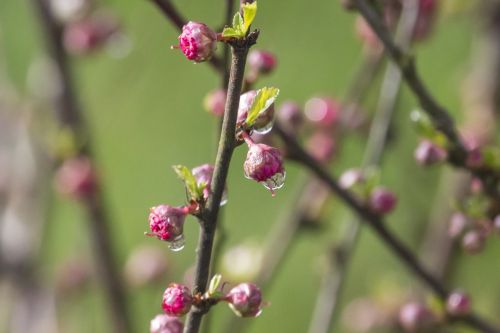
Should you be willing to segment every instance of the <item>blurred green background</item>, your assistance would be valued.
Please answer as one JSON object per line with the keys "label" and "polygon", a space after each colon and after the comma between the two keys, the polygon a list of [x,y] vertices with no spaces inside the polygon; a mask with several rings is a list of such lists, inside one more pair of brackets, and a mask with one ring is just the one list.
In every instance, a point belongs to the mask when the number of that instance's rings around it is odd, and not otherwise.
{"label": "blurred green background", "polygon": [[[161,203],[182,204],[185,197],[183,186],[169,167],[174,164],[193,166],[213,161],[217,120],[202,109],[202,100],[207,91],[217,88],[221,82],[208,65],[187,62],[179,51],[170,51],[170,45],[175,44],[178,33],[151,3],[143,0],[131,1],[108,0],[101,3],[115,12],[134,45],[128,57],[117,60],[102,52],[72,60],[78,94],[91,128],[100,171],[105,181],[105,191],[113,218],[112,228],[120,266],[135,247],[148,244],[164,248],[171,264],[170,277],[162,285],[130,290],[135,324],[138,332],[147,332],[150,318],[161,311],[160,304],[163,288],[171,281],[181,281],[185,271],[194,261],[198,229],[194,218],[189,218],[186,224],[186,248],[178,253],[171,253],[164,244],[142,235],[148,229],[147,216],[149,207]],[[362,47],[353,30],[354,15],[344,11],[336,1],[260,1],[258,15],[254,25],[262,30],[256,47],[275,52],[279,63],[275,73],[259,82],[259,86],[272,85],[281,88],[280,101],[292,99],[302,103],[314,95],[329,95],[341,98],[360,63]],[[306,332],[309,323],[327,247],[336,238],[350,212],[333,200],[326,211],[322,231],[304,232],[290,251],[271,290],[266,292],[265,299],[272,303],[258,319],[248,321],[251,325],[249,332]],[[416,105],[413,98],[405,89],[396,114],[397,127],[395,140],[388,150],[383,163],[383,183],[400,195],[399,207],[388,219],[391,228],[415,249],[419,242],[432,206],[441,169],[420,169],[414,163],[413,152],[417,138],[409,123],[408,113]],[[440,17],[434,35],[416,48],[420,70],[435,96],[461,119],[460,84],[470,65],[471,48],[476,26],[472,16],[461,10]],[[286,186],[273,198],[262,186],[243,178],[242,165],[247,150],[242,148],[236,151],[228,179],[229,202],[223,214],[229,237],[226,245],[231,246],[248,239],[263,242],[274,222],[289,209],[288,203],[294,196],[304,173],[288,163]],[[341,308],[355,297],[403,291],[420,285],[370,232],[366,230],[354,255]],[[20,91],[27,94],[26,79],[28,65],[44,52],[38,20],[28,0],[1,0],[0,5],[0,44],[6,56],[9,74]],[[62,262],[82,256],[91,262],[84,215],[77,203],[56,196],[43,244],[41,274],[49,285]],[[470,291],[478,311],[497,321],[500,302],[498,276],[500,243],[491,240],[482,256],[462,256],[455,267],[456,275],[449,285],[462,287]],[[64,306],[62,313],[72,332],[107,332],[105,302],[96,282],[85,295]],[[218,27],[222,21],[224,1],[178,0],[174,2],[187,18]],[[342,158],[331,168],[337,175],[346,168],[359,165],[365,142],[359,135],[350,135],[343,142]],[[214,333],[232,314],[226,306],[218,306],[213,309]],[[372,113],[378,90],[375,86],[366,105],[368,111]],[[348,332],[339,322],[335,332]]]}

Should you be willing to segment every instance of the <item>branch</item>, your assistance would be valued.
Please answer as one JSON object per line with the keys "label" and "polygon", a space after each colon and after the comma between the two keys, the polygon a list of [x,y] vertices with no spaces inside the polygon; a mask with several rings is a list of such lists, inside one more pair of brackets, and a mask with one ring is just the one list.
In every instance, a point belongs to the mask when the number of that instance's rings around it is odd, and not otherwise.
{"label": "branch", "polygon": [[[182,16],[177,9],[170,0],[151,0],[160,10],[171,23],[181,32],[183,27],[187,22]],[[207,61],[212,65],[213,69],[219,73],[223,74],[225,69],[224,62],[219,59],[215,54]]]}
{"label": "branch", "polygon": [[446,136],[450,144],[448,151],[448,159],[451,164],[457,167],[469,170],[475,176],[482,180],[485,190],[494,200],[500,200],[500,191],[498,187],[500,180],[500,171],[487,168],[469,168],[466,163],[468,153],[456,130],[454,122],[449,113],[444,107],[442,107],[430,93],[417,72],[413,57],[407,54],[398,47],[392,39],[390,33],[384,25],[376,12],[366,0],[354,0],[355,5],[360,13],[369,24],[382,42],[388,54],[399,68],[405,81],[418,99],[421,106],[425,112],[429,115],[435,126],[439,130]]}
{"label": "branch", "polygon": [[[327,185],[331,192],[335,194],[361,218],[366,224],[372,228],[377,235],[402,262],[406,265],[408,269],[426,283],[429,287],[441,300],[445,301],[449,293],[447,288],[424,268],[411,251],[391,232],[386,228],[383,219],[378,215],[371,211],[361,203],[348,191],[341,188],[335,179],[311,156],[302,148],[295,138],[291,136],[278,125],[280,124],[275,124],[274,130],[282,139],[297,161],[312,172]],[[483,319],[473,314],[465,316],[452,318],[454,321],[461,322],[471,327],[486,333],[499,333],[500,329],[494,327]]]}
{"label": "branch", "polygon": [[[115,333],[126,333],[132,331],[127,305],[126,294],[116,264],[115,255],[113,254],[111,236],[109,228],[110,222],[104,206],[101,189],[98,187],[92,196],[87,196],[82,202],[87,212],[91,240],[99,276],[103,283],[111,311],[113,328]],[[78,152],[92,158],[91,148],[87,135],[88,129],[82,117],[80,108],[76,100],[70,70],[68,64],[68,58],[62,44],[62,27],[58,24],[50,11],[47,0],[34,0],[33,2],[39,14],[42,27],[44,31],[47,47],[57,69],[62,90],[60,94],[54,101],[54,106],[58,120],[62,127],[69,127],[84,144]]]}
{"label": "branch", "polygon": [[[200,224],[201,230],[198,244],[193,293],[204,293],[209,279],[211,256],[216,228],[219,209],[233,151],[235,147],[235,136],[236,124],[239,101],[243,80],[247,53],[250,46],[254,44],[258,36],[258,32],[253,32],[243,41],[232,44],[232,59],[225,110],[222,126],[222,128],[212,181],[212,192],[207,202],[206,206],[201,213]],[[198,333],[203,315],[208,311],[209,306],[205,307],[194,307],[189,314],[184,331],[184,333]]]}

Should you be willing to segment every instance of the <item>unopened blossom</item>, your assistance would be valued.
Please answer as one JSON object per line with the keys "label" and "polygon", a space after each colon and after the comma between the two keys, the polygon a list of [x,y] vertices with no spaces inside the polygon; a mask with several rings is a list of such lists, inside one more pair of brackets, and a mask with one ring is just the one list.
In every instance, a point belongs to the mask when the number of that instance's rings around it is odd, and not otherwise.
{"label": "unopened blossom", "polygon": [[[255,131],[261,134],[265,134],[269,132],[272,128],[274,120],[274,102],[270,102],[270,103],[266,105],[264,109],[260,111],[260,112],[252,127],[254,131]],[[240,96],[239,106],[238,111],[237,124],[242,124],[246,121],[249,111],[258,92],[255,90],[250,90]]]}
{"label": "unopened blossom", "polygon": [[449,314],[456,316],[465,315],[469,313],[471,309],[471,301],[468,295],[461,291],[453,291],[448,297],[446,303],[446,309]]}
{"label": "unopened blossom", "polygon": [[414,30],[413,38],[416,40],[422,40],[428,37],[432,31],[434,25],[436,14],[438,7],[438,0],[418,0],[418,15]]}
{"label": "unopened blossom", "polygon": [[404,305],[401,309],[398,316],[399,322],[402,328],[407,332],[412,333],[423,332],[433,327],[436,323],[436,317],[425,305],[418,303],[413,302]]}
{"label": "unopened blossom", "polygon": [[205,109],[209,112],[216,116],[223,116],[225,109],[226,95],[226,91],[223,89],[217,89],[208,93],[205,97],[203,103]]}
{"label": "unopened blossom", "polygon": [[96,174],[91,162],[87,157],[81,156],[68,159],[60,166],[55,175],[55,187],[57,191],[63,194],[78,198],[89,195],[94,191],[97,185],[97,179]]}
{"label": "unopened blossom", "polygon": [[150,209],[149,220],[149,224],[152,236],[156,236],[158,239],[169,242],[173,242],[177,241],[183,237],[183,227],[186,216],[188,212],[185,207],[174,207],[167,205],[158,205]]}
{"label": "unopened blossom", "polygon": [[358,184],[365,181],[365,178],[362,171],[361,170],[356,168],[346,170],[340,177],[339,180],[339,184],[342,188],[347,189],[349,189]]}
{"label": "unopened blossom", "polygon": [[115,18],[103,13],[99,13],[81,20],[67,24],[64,28],[63,41],[64,46],[67,52],[78,55],[88,54],[102,46],[109,40],[112,35],[116,34],[119,30],[118,24]]}
{"label": "unopened blossom", "polygon": [[247,142],[249,145],[249,150],[244,165],[244,169],[245,177],[261,183],[273,193],[274,190],[280,188],[284,185],[285,175],[285,170],[283,164],[283,159],[279,149],[263,144],[258,144],[251,142]]}
{"label": "unopened blossom", "polygon": [[394,193],[382,187],[376,187],[370,195],[369,202],[370,207],[374,211],[379,214],[386,214],[392,211],[395,207],[397,202],[397,198]]}
{"label": "unopened blossom", "polygon": [[211,58],[215,51],[217,46],[217,34],[205,24],[191,21],[183,26],[181,35],[178,37],[179,43],[178,47],[179,47],[187,58],[195,62],[202,62]]}
{"label": "unopened blossom", "polygon": [[253,50],[249,52],[247,59],[248,67],[250,71],[260,74],[267,74],[274,70],[276,66],[277,62],[276,57],[270,52],[265,51],[261,50]]}
{"label": "unopened blossom", "polygon": [[471,230],[466,233],[465,234],[462,239],[462,246],[465,251],[469,254],[477,254],[481,252],[484,247],[485,243],[485,239],[484,237],[479,230]]}
{"label": "unopened blossom", "polygon": [[257,317],[261,313],[262,309],[262,295],[260,290],[255,284],[249,283],[241,283],[230,290],[228,294],[224,298],[229,304],[234,313],[241,317]]}
{"label": "unopened blossom", "polygon": [[181,320],[177,317],[171,316],[164,314],[158,314],[151,320],[150,325],[150,333],[182,333],[184,326]]}
{"label": "unopened blossom", "polygon": [[302,111],[300,107],[297,103],[290,101],[284,101],[280,106],[276,115],[282,125],[286,127],[289,131],[296,132],[301,127],[304,121],[304,117]]}
{"label": "unopened blossom", "polygon": [[331,133],[327,131],[317,131],[308,139],[306,147],[309,154],[313,156],[316,160],[322,163],[325,163],[331,160],[334,155],[336,146],[335,141]]}
{"label": "unopened blossom", "polygon": [[340,108],[340,104],[334,100],[330,98],[326,97],[315,97],[308,100],[305,105],[304,113],[307,119],[312,123],[318,126],[323,127],[329,127],[335,124],[339,117]]}
{"label": "unopened blossom", "polygon": [[414,156],[417,162],[421,165],[429,166],[444,161],[446,157],[446,151],[436,145],[430,141],[426,140],[422,140],[418,146],[415,151]]}
{"label": "unopened blossom", "polygon": [[163,296],[162,307],[164,311],[167,315],[175,316],[179,317],[185,315],[190,309],[192,305],[193,299],[190,289],[184,285],[175,283],[171,283],[165,291]]}
{"label": "unopened blossom", "polygon": [[[203,165],[196,167],[192,169],[192,173],[196,180],[199,187],[202,184],[206,185],[203,191],[203,197],[205,201],[207,201],[212,189],[211,184],[212,186],[212,179],[214,170],[214,166],[209,164],[203,164]],[[221,206],[227,203],[227,187],[225,187],[222,196],[221,202],[220,204]]]}
{"label": "unopened blossom", "polygon": [[469,219],[468,218],[464,213],[460,212],[457,212],[451,215],[448,226],[448,235],[452,238],[456,238],[460,236],[462,234],[469,223]]}

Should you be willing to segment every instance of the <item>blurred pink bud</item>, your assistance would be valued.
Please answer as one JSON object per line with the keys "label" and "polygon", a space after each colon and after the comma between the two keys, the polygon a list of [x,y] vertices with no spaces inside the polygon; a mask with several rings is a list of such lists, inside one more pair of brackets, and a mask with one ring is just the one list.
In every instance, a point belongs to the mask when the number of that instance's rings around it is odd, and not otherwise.
{"label": "blurred pink bud", "polygon": [[79,259],[74,259],[69,261],[62,265],[58,273],[56,285],[58,291],[60,295],[65,296],[83,291],[89,284],[91,279],[91,271],[89,267],[86,263]]}
{"label": "blurred pink bud", "polygon": [[217,46],[217,34],[205,24],[191,21],[183,26],[181,35],[178,38],[180,48],[187,58],[195,62],[202,62],[211,58],[215,51]]}
{"label": "blurred pink bud", "polygon": [[301,108],[295,103],[291,101],[284,101],[280,106],[277,113],[277,117],[280,121],[282,125],[283,125],[288,129],[294,132],[299,130],[302,125],[304,120]]}
{"label": "blurred pink bud", "polygon": [[229,304],[234,313],[241,317],[255,317],[259,316],[262,311],[262,295],[260,290],[255,284],[249,283],[241,283],[230,290],[228,294],[225,296],[225,300],[230,303]]}
{"label": "blurred pink bud", "polygon": [[174,207],[167,205],[158,205],[150,209],[149,220],[149,224],[152,235],[157,237],[158,239],[169,242],[176,242],[180,239],[183,239],[183,226],[187,212],[184,207]]}
{"label": "blurred pink bud", "polygon": [[482,166],[484,161],[483,159],[483,155],[481,151],[480,147],[475,147],[473,148],[468,150],[467,160],[466,161],[466,165],[471,168],[478,168]]}
{"label": "blurred pink bud", "polygon": [[192,305],[193,300],[191,292],[187,286],[180,284],[175,283],[171,283],[165,291],[163,296],[162,307],[164,311],[167,315],[175,316],[177,317],[182,316],[189,312]]}
{"label": "blurred pink bud", "polygon": [[331,160],[334,155],[336,146],[332,135],[325,131],[317,131],[307,140],[307,150],[318,162],[325,163]]}
{"label": "blurred pink bud", "polygon": [[216,116],[220,116],[224,115],[226,98],[226,93],[224,89],[218,89],[210,92],[205,96],[203,103],[205,109],[209,112]]}
{"label": "blurred pink bud", "polygon": [[448,235],[452,238],[456,238],[462,235],[465,229],[469,223],[469,220],[466,215],[460,212],[455,212],[451,217],[449,221],[448,228]]}
{"label": "blurred pink bud", "polygon": [[277,62],[276,57],[270,52],[265,51],[261,50],[253,50],[249,52],[247,60],[248,66],[250,71],[261,74],[267,74],[273,71],[276,66]]}
{"label": "blurred pink bud", "polygon": [[392,211],[395,207],[397,202],[397,198],[395,194],[386,189],[382,187],[377,187],[371,192],[369,200],[370,206],[376,213],[381,214],[386,214]]}
{"label": "blurred pink bud", "polygon": [[438,0],[419,0],[419,10],[413,36],[414,40],[422,40],[428,37],[432,31],[434,24],[436,13],[438,8],[437,4]]}
{"label": "blurred pink bud", "polygon": [[446,304],[446,309],[448,313],[454,316],[458,316],[465,315],[469,313],[471,308],[471,301],[468,295],[461,291],[454,291],[448,296]]}
{"label": "blurred pink bud", "polygon": [[432,312],[426,307],[422,304],[418,303],[408,303],[402,307],[399,313],[399,322],[401,326],[405,331],[410,333],[423,332],[429,330],[432,326],[436,324],[436,318]]}
{"label": "blurred pink bud", "polygon": [[363,174],[361,170],[356,168],[352,168],[354,169],[349,169],[344,172],[340,177],[339,180],[339,184],[342,188],[347,189],[351,188],[357,184],[358,184],[365,181],[364,175]]}
{"label": "blurred pink bud", "polygon": [[470,184],[470,189],[472,193],[480,193],[482,190],[483,192],[483,186],[482,182],[479,178],[473,177]]}
{"label": "blurred pink bud", "polygon": [[129,284],[135,287],[140,287],[149,284],[161,281],[165,276],[167,272],[167,261],[163,250],[155,247],[146,246],[135,249],[127,260],[124,271],[126,280]]}
{"label": "blurred pink bud", "polygon": [[97,185],[97,178],[93,167],[90,160],[86,157],[81,156],[68,159],[60,166],[55,175],[55,187],[58,192],[67,195],[77,198],[92,194]]}
{"label": "blurred pink bud", "polygon": [[244,165],[244,173],[246,178],[254,180],[261,183],[274,194],[274,190],[281,188],[284,184],[285,178],[285,170],[283,164],[283,159],[279,150],[270,146],[263,144],[249,143],[249,150]]}
{"label": "blurred pink bud", "polygon": [[493,226],[494,230],[498,233],[500,233],[500,214],[496,216],[493,220]]}
{"label": "blurred pink bud", "polygon": [[323,98],[315,97],[310,99],[306,102],[304,112],[307,119],[314,124],[318,126],[325,127],[329,127],[335,124],[339,116],[340,106],[337,102],[330,98],[325,97]]}
{"label": "blurred pink bud", "polygon": [[462,241],[462,246],[467,253],[472,254],[477,254],[481,252],[484,247],[485,241],[484,237],[479,230],[470,230],[463,236]]}
{"label": "blurred pink bud", "polygon": [[420,165],[429,166],[443,161],[446,157],[446,151],[436,145],[430,141],[426,140],[422,140],[416,149],[414,155],[416,160]]}
{"label": "blurred pink bud", "polygon": [[150,333],[182,333],[184,326],[182,322],[179,318],[171,316],[164,314],[157,314],[155,318],[151,320],[150,327]]}
{"label": "blurred pink bud", "polygon": [[[204,200],[208,200],[208,198],[211,192],[211,184],[214,170],[214,166],[207,164],[203,164],[203,165],[196,167],[192,169],[192,173],[196,180],[198,185],[204,184],[206,185],[203,192]],[[225,187],[220,205],[222,206],[227,203],[227,187]]]}

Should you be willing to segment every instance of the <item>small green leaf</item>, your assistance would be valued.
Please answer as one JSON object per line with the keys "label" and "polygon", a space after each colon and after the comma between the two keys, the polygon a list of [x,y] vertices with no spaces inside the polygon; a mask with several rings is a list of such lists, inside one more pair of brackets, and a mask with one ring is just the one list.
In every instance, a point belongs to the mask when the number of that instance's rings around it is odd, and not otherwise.
{"label": "small green leaf", "polygon": [[213,295],[216,293],[222,279],[222,275],[220,274],[215,274],[210,281],[209,285],[208,292],[209,295]]}
{"label": "small green leaf", "polygon": [[423,137],[431,141],[438,146],[446,149],[448,144],[448,140],[444,134],[439,131],[435,129],[434,125],[429,117],[420,110],[415,110],[411,112],[410,117],[418,134]]}
{"label": "small green leaf", "polygon": [[222,37],[231,38],[239,38],[243,36],[241,31],[239,31],[231,27],[227,27],[223,29],[222,33]]}
{"label": "small green leaf", "polygon": [[266,111],[274,102],[279,94],[279,89],[274,87],[265,87],[258,90],[256,95],[248,111],[248,114],[245,122],[248,126],[252,126],[254,124],[260,113]]}
{"label": "small green leaf", "polygon": [[246,34],[256,15],[257,9],[257,1],[256,1],[252,3],[246,3],[242,5],[243,15],[244,24],[242,30],[244,34]]}
{"label": "small green leaf", "polygon": [[243,21],[243,19],[240,13],[238,12],[234,15],[233,19],[232,26],[236,31],[243,31],[244,26]]}
{"label": "small green leaf", "polygon": [[198,201],[202,196],[203,186],[198,186],[197,182],[195,178],[191,172],[186,166],[180,165],[176,165],[172,167],[180,179],[184,182],[186,189],[191,199]]}

